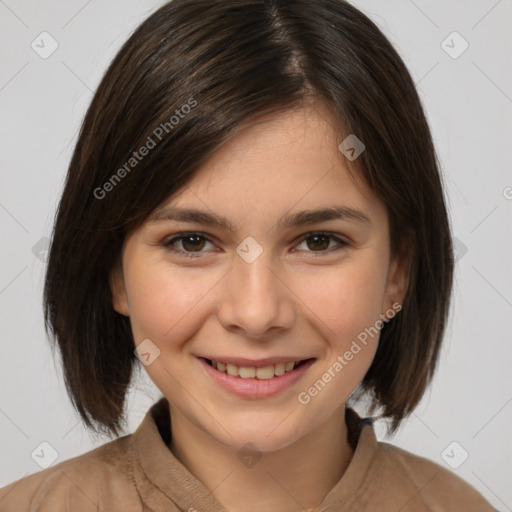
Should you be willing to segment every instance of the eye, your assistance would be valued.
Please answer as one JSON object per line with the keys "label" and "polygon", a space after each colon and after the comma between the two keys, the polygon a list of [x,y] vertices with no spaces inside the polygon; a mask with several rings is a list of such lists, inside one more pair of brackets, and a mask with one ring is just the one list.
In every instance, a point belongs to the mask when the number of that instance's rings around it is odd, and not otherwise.
{"label": "eye", "polygon": [[[177,253],[181,256],[188,257],[197,257],[195,253],[200,254],[207,243],[213,244],[208,237],[200,233],[182,233],[164,242],[163,245],[172,251]],[[176,248],[177,244],[181,245],[181,248]]]}
{"label": "eye", "polygon": [[305,244],[309,252],[318,253],[331,252],[332,247],[331,242],[335,240],[334,250],[338,250],[350,245],[347,241],[343,240],[338,237],[328,233],[322,232],[316,232],[312,233],[309,233],[302,238],[300,244],[296,247],[300,248],[301,245]]}
{"label": "eye", "polygon": [[[208,243],[214,245],[209,237],[201,233],[190,232],[188,233],[181,233],[163,242],[163,245],[171,251],[176,253],[180,256],[191,258],[198,257],[204,252],[203,250]],[[307,247],[306,252],[319,253],[333,252],[344,248],[350,245],[349,242],[331,234],[323,232],[306,233],[301,239],[298,248],[303,244]],[[335,242],[333,251],[333,247],[330,243]]]}

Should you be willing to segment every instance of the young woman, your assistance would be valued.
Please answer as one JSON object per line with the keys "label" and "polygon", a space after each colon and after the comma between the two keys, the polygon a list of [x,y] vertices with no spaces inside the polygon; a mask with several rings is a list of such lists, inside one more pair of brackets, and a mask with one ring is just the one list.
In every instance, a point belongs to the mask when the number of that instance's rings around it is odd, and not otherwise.
{"label": "young woman", "polygon": [[45,285],[45,311],[48,329],[60,349],[68,392],[87,427],[119,437],[123,423],[125,399],[134,365],[140,362],[163,395],[133,434],[120,437],[96,449],[14,482],[0,491],[0,509],[7,511],[280,511],[483,511],[494,510],[476,490],[443,467],[376,439],[371,418],[361,418],[347,402],[366,404],[370,415],[390,420],[390,433],[415,409],[434,373],[449,309],[453,266],[451,238],[440,175],[429,129],[413,82],[402,60],[382,33],[367,17],[343,0],[172,0],[148,18],[133,34],[110,65],[87,112],[69,169],[55,224]]}

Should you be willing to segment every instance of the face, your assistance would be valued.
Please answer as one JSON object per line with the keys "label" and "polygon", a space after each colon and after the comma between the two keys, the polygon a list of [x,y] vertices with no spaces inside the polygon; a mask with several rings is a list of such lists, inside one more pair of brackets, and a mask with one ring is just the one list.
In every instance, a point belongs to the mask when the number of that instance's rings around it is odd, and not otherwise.
{"label": "face", "polygon": [[390,236],[386,209],[365,184],[351,177],[338,148],[339,140],[325,113],[318,105],[269,117],[242,129],[204,164],[191,182],[157,209],[148,221],[126,238],[122,254],[122,267],[112,274],[114,309],[130,318],[135,344],[141,346],[147,373],[168,400],[173,412],[225,445],[239,447],[250,441],[263,452],[282,448],[316,431],[338,410],[361,381],[373,360],[378,342],[377,327],[381,327],[383,315],[392,316],[406,291],[405,264],[390,256]]}

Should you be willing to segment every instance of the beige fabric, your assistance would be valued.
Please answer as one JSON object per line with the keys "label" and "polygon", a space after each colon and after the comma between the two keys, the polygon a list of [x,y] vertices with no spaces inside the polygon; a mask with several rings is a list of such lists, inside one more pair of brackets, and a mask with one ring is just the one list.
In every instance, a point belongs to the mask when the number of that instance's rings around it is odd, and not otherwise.
{"label": "beige fabric", "polygon": [[[167,400],[163,398],[151,407],[143,421],[134,433],[117,439],[86,453],[14,482],[0,490],[0,512],[191,512],[227,512],[215,498],[174,456],[168,448],[170,437],[170,419]],[[346,416],[350,442],[355,448],[354,455],[344,475],[313,512],[344,511],[349,512],[412,512],[435,511],[485,512],[494,510],[477,491],[453,473],[439,465],[386,443],[378,442],[370,422],[360,419],[354,411],[347,409]]]}

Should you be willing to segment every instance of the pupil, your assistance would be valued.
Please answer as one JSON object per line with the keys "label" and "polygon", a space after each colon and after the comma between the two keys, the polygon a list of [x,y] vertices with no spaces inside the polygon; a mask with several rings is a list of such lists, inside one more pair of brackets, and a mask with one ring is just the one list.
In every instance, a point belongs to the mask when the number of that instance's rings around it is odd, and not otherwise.
{"label": "pupil", "polygon": [[[319,239],[323,239],[324,243],[323,243],[320,248],[318,245],[315,247],[322,249],[327,249],[329,245],[329,239],[327,236],[323,235],[313,235],[308,239],[310,240],[312,239],[317,241],[317,243]],[[308,248],[312,249],[309,242],[308,243]]]}
{"label": "pupil", "polygon": [[[200,244],[204,244],[205,240],[201,239],[199,236],[195,235],[191,236],[189,236],[183,239],[182,240],[183,245],[186,250],[192,249],[202,249],[202,245]],[[186,245],[190,243],[192,244],[188,247]],[[196,243],[193,242],[194,239]]]}

